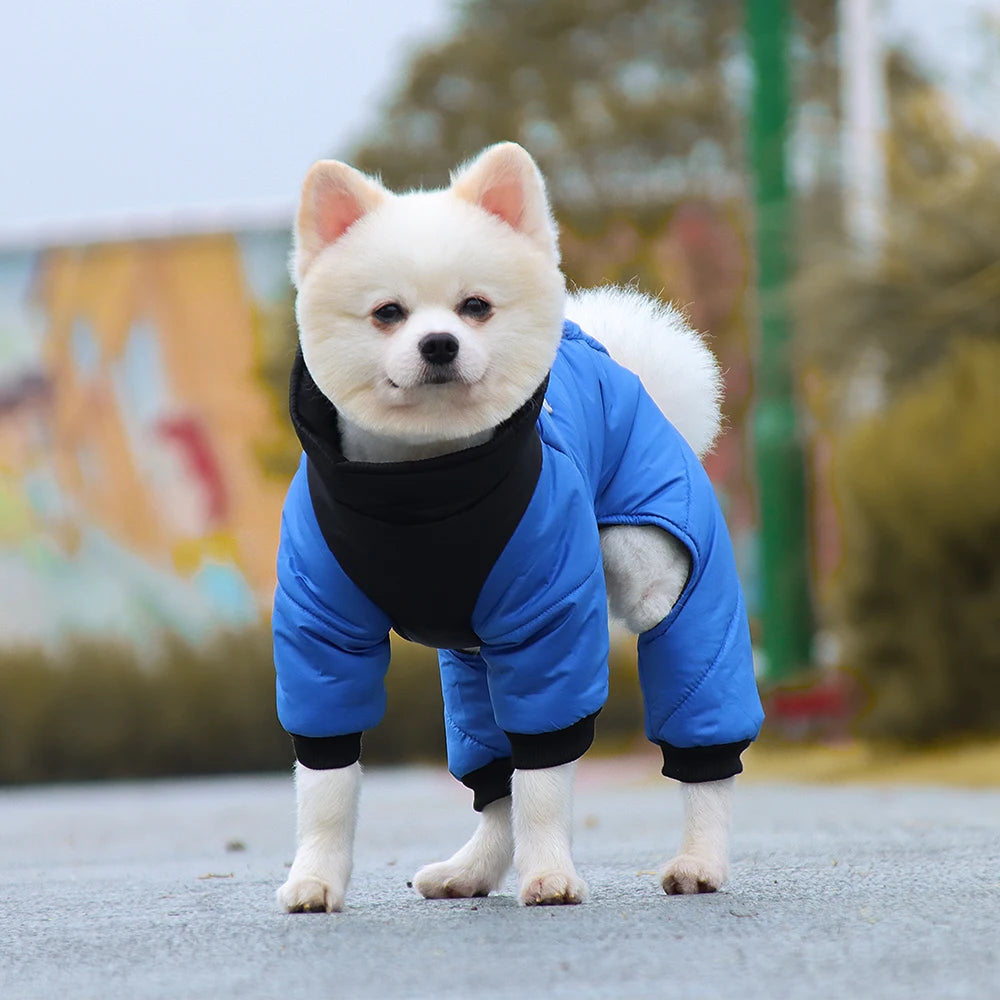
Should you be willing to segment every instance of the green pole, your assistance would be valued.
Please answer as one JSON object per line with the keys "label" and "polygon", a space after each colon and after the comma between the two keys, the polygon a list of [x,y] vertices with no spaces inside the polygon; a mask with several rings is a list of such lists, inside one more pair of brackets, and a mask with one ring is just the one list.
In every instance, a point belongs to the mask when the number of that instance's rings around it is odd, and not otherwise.
{"label": "green pole", "polygon": [[754,73],[749,150],[755,183],[757,273],[760,334],[753,429],[761,528],[762,624],[766,681],[780,681],[810,663],[812,624],[803,457],[797,431],[790,354],[791,334],[787,298],[790,264],[791,217],[786,176],[785,156],[788,113],[788,0],[746,0],[747,32]]}

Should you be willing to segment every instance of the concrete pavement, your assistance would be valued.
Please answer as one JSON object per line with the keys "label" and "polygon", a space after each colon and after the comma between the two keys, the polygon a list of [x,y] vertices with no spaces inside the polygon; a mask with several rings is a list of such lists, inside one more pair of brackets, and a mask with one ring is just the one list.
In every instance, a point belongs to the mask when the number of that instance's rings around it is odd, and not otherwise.
{"label": "concrete pavement", "polygon": [[1000,793],[926,788],[872,788],[742,784],[738,792],[731,882],[721,894],[667,898],[651,871],[673,851],[681,822],[679,797],[649,757],[584,763],[578,780],[576,856],[593,898],[581,907],[522,909],[515,904],[512,879],[503,894],[484,900],[423,901],[405,885],[418,866],[451,853],[474,826],[467,792],[436,768],[384,769],[366,775],[354,878],[344,914],[283,916],[272,896],[293,855],[293,793],[289,778],[269,776],[0,790],[0,996],[5,1000],[308,998],[696,998],[707,1000],[895,1000],[996,1000],[1000,995]]}

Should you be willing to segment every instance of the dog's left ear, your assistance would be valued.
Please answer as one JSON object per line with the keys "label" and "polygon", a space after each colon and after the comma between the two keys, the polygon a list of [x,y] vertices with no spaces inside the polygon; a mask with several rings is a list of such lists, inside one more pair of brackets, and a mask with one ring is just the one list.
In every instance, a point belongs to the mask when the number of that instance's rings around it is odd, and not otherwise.
{"label": "dog's left ear", "polygon": [[453,174],[451,189],[457,196],[478,206],[529,238],[559,262],[557,230],[551,214],[542,176],[531,156],[519,144],[508,142],[489,146],[476,157]]}

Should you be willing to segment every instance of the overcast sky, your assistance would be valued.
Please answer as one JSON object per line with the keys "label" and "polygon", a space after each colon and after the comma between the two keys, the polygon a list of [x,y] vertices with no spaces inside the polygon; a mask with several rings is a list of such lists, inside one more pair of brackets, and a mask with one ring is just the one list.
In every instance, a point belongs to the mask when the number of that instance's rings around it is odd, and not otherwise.
{"label": "overcast sky", "polygon": [[352,135],[374,119],[379,95],[387,91],[401,66],[420,42],[446,29],[454,0],[27,0],[11,2],[0,17],[0,228],[44,220],[60,221],[129,211],[227,204],[292,202],[309,163],[347,146]]}
{"label": "overcast sky", "polygon": [[[379,98],[390,92],[404,63],[422,41],[446,31],[456,0],[76,0],[8,0],[0,17],[0,234],[42,222],[68,223],[130,212],[184,208],[292,204],[305,169],[315,158],[346,151],[360,129],[376,120]],[[984,9],[1000,12],[1000,0],[881,0],[889,11],[888,35],[909,40],[935,76],[995,129],[998,121],[998,36],[982,32],[976,13]],[[991,80],[983,80],[991,46],[994,70]]]}

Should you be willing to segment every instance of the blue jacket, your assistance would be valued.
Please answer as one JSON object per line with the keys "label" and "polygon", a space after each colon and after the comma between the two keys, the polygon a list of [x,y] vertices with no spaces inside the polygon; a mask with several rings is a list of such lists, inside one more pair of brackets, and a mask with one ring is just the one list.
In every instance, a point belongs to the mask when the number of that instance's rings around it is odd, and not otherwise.
{"label": "blue jacket", "polygon": [[[754,680],[747,618],[728,533],[711,485],[697,457],[643,389],[637,376],[613,362],[602,346],[567,321],[536,424],[542,451],[537,483],[520,520],[476,595],[470,618],[480,649],[440,651],[450,768],[459,778],[511,754],[511,734],[547,734],[570,729],[600,710],[607,696],[608,624],[598,525],[654,523],[678,538],[691,552],[692,567],[687,586],[668,618],[639,638],[639,668],[648,737],[670,751],[676,763],[664,771],[684,780],[706,780],[739,771],[738,754],[757,734],[763,718]],[[307,457],[303,456],[283,509],[273,621],[279,719],[287,732],[315,738],[357,733],[378,724],[385,710],[384,676],[388,667],[390,618],[346,574],[323,537],[310,492]],[[693,771],[686,768],[696,747],[727,760],[705,770],[702,752]]]}

